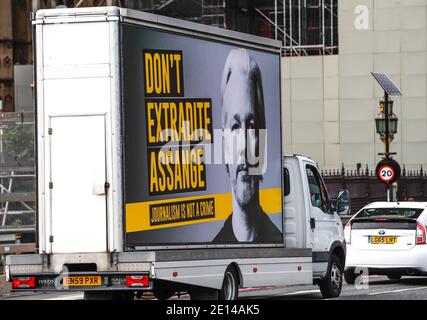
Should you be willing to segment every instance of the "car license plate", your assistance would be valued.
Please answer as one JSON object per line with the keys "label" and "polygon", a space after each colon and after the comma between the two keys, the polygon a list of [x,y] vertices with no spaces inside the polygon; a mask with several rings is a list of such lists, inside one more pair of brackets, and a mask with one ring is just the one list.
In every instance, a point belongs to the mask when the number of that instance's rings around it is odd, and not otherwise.
{"label": "car license plate", "polygon": [[101,276],[65,276],[63,280],[63,285],[69,287],[78,287],[97,286],[101,286]]}
{"label": "car license plate", "polygon": [[372,244],[393,244],[397,243],[397,237],[395,236],[369,236],[368,238],[368,242]]}

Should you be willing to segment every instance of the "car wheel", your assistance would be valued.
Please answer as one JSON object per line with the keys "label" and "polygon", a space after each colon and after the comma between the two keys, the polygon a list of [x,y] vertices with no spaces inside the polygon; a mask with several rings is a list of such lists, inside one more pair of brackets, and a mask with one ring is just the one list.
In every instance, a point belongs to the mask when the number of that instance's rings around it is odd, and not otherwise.
{"label": "car wheel", "polygon": [[344,271],[344,278],[347,284],[354,284],[356,279],[358,275],[356,275],[353,269],[349,269]]}
{"label": "car wheel", "polygon": [[226,271],[225,273],[222,287],[219,292],[219,299],[222,300],[236,300],[238,297],[238,293],[239,285],[238,281],[237,274],[233,267],[229,267]]}
{"label": "car wheel", "polygon": [[397,280],[401,279],[402,275],[398,274],[389,274],[391,275],[387,275],[387,278],[391,280]]}
{"label": "car wheel", "polygon": [[337,297],[340,295],[342,287],[343,269],[340,259],[336,255],[332,255],[329,265],[327,273],[324,279],[320,281],[319,285],[321,293],[323,298],[332,298]]}

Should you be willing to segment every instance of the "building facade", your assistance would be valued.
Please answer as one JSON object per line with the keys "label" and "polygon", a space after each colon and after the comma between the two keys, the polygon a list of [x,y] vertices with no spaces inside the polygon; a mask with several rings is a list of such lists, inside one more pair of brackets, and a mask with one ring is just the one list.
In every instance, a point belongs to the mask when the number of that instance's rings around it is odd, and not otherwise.
{"label": "building facade", "polygon": [[384,93],[372,76],[370,72],[382,72],[388,74],[404,95],[392,97],[394,104],[394,112],[399,118],[398,132],[389,150],[398,154],[394,158],[408,169],[419,169],[421,165],[427,167],[427,0],[345,0],[338,3],[339,53],[336,55],[283,57],[282,67],[284,148],[286,153],[295,153],[307,155],[317,161],[320,167],[326,169],[340,168],[344,164],[345,168],[355,169],[357,165],[373,169],[381,157],[378,153],[384,152],[384,146],[375,130],[374,118],[379,112],[379,102]]}

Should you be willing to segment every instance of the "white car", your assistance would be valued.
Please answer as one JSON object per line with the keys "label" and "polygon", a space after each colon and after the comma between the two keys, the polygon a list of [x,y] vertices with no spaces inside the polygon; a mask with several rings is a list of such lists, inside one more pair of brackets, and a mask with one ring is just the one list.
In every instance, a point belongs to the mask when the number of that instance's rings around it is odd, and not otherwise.
{"label": "white car", "polygon": [[427,202],[375,202],[364,207],[349,220],[344,230],[347,252],[344,277],[347,283],[353,284],[360,273],[372,275],[385,275],[394,280],[400,279],[404,275],[427,275],[427,253],[426,236],[427,214]]}

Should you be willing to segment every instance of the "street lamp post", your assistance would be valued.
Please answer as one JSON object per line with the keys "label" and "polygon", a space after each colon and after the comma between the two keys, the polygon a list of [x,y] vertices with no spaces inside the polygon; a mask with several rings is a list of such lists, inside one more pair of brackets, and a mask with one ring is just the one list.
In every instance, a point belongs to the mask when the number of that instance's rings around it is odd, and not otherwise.
{"label": "street lamp post", "polygon": [[[376,125],[376,131],[385,145],[385,152],[378,155],[384,155],[383,161],[388,162],[390,161],[395,163],[394,167],[399,167],[398,170],[400,173],[400,166],[390,157],[395,154],[390,152],[389,147],[390,143],[392,142],[397,131],[398,117],[393,112],[393,101],[388,97],[391,95],[401,95],[399,88],[390,80],[388,76],[382,73],[372,73],[372,74],[384,91],[384,100],[380,101],[380,112],[375,119]],[[389,181],[386,184],[387,201],[390,201],[390,190]],[[393,172],[393,170],[387,172]]]}
{"label": "street lamp post", "polygon": [[394,136],[397,132],[398,122],[398,118],[393,112],[393,106],[394,102],[390,98],[386,97],[380,101],[380,113],[376,116],[375,120],[376,126],[376,131],[380,136],[381,141],[385,144],[385,153],[381,155],[383,155],[388,159],[391,157],[389,156],[396,153],[390,153],[389,148],[390,143],[394,140]]}
{"label": "street lamp post", "polygon": [[[393,100],[390,99],[386,92],[384,99],[380,101],[380,112],[375,119],[376,127],[376,131],[380,136],[381,141],[385,144],[385,149],[384,156],[387,161],[393,157],[390,157],[396,153],[390,153],[390,143],[394,140],[394,136],[397,132],[398,121],[398,117],[393,113]],[[390,191],[388,183],[386,186],[387,194],[387,201],[390,201]]]}

